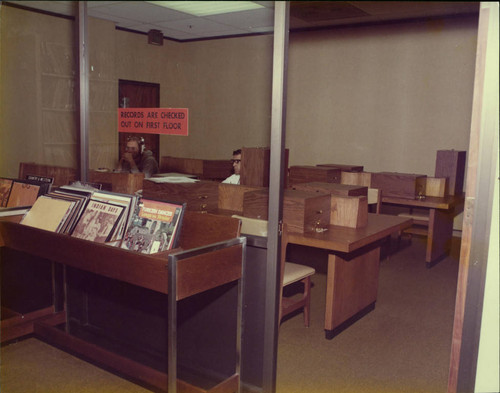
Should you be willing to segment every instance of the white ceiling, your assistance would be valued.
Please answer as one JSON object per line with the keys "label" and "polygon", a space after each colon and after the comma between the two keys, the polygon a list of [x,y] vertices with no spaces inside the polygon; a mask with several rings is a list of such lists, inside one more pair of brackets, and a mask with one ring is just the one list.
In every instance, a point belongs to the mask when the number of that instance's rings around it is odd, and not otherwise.
{"label": "white ceiling", "polygon": [[[182,41],[261,33],[273,32],[274,1],[253,1],[264,7],[254,10],[199,17],[162,7],[145,1],[87,1],[88,15],[97,18],[113,21],[117,27],[147,33],[150,29],[160,30],[165,38]],[[463,14],[478,13],[479,2],[436,2],[398,1],[291,1],[290,20],[290,31],[331,26],[428,17],[451,16]],[[77,1],[3,1],[5,3],[27,7],[68,16],[75,16]]]}

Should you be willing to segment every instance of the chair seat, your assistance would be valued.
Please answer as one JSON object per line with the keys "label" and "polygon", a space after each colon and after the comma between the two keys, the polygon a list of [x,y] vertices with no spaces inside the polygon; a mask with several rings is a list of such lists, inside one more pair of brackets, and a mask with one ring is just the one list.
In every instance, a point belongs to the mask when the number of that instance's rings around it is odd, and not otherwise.
{"label": "chair seat", "polygon": [[315,269],[308,266],[306,266],[289,262],[285,262],[283,285],[284,286],[300,281],[309,276],[315,274]]}
{"label": "chair seat", "polygon": [[428,222],[429,220],[429,216],[424,214],[419,214],[413,213],[415,214],[407,213],[401,213],[397,215],[400,217],[411,218],[417,221],[424,221]]}

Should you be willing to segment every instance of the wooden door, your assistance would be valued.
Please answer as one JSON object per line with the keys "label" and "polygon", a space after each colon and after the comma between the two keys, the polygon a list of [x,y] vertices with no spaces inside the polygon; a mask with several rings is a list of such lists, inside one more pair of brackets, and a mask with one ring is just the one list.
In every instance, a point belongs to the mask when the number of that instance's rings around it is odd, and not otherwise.
{"label": "wooden door", "polygon": [[[160,103],[160,84],[125,80],[119,80],[119,94],[118,107],[136,108],[158,108]],[[119,132],[119,155],[122,156],[126,145],[127,139],[132,136],[144,137],[146,149],[151,150],[158,163],[159,161],[159,153],[160,147],[158,134],[130,133],[123,133]]]}

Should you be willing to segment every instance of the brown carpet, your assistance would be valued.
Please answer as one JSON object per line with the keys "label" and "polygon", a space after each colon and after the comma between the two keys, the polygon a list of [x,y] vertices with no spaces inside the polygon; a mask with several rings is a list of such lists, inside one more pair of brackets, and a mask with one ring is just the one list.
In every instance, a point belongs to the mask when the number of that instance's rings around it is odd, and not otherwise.
{"label": "brown carpet", "polygon": [[[431,269],[424,267],[425,245],[421,239],[414,238],[410,247],[407,242],[395,253],[381,262],[378,299],[374,310],[332,340],[325,340],[323,326],[325,283],[325,275],[320,272],[313,277],[311,324],[310,328],[304,328],[302,315],[297,315],[283,322],[280,329],[277,380],[277,393],[404,393],[434,393],[446,391],[457,278],[459,241],[454,244],[452,256],[445,259]],[[1,347],[0,387],[1,393],[98,392],[147,392],[143,388],[65,353],[34,338]]]}
{"label": "brown carpet", "polygon": [[397,252],[381,262],[378,297],[375,309],[330,341],[324,338],[323,322],[326,278],[325,274],[316,274],[313,278],[311,324],[309,328],[304,328],[302,314],[281,323],[278,356],[277,393],[322,393],[326,392],[345,393],[423,393],[446,392],[448,374],[458,268],[459,239],[455,239],[452,255],[429,270],[425,265],[425,245],[422,238],[414,238],[410,246],[407,240]]}

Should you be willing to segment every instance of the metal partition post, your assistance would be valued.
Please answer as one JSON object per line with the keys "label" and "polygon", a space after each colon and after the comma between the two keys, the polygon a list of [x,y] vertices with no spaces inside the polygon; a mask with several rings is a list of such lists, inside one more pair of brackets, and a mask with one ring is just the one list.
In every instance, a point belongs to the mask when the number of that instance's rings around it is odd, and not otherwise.
{"label": "metal partition post", "polygon": [[177,393],[177,259],[176,255],[169,255],[168,260],[168,310],[167,355],[167,363],[168,393]]}
{"label": "metal partition post", "polygon": [[79,119],[79,153],[80,181],[87,181],[88,176],[89,158],[89,77],[88,73],[89,67],[88,28],[87,5],[87,1],[78,1],[78,8],[77,28],[78,32],[78,52],[79,72],[78,89],[79,93],[78,97]]}
{"label": "metal partition post", "polygon": [[285,125],[286,113],[286,87],[288,42],[289,2],[276,1],[275,6],[274,39],[272,101],[270,173],[268,225],[268,246],[266,271],[265,309],[264,332],[263,375],[263,391],[272,393],[276,388],[277,347],[278,339],[279,315],[280,265],[280,234],[279,227],[282,220],[282,213],[284,178]]}

